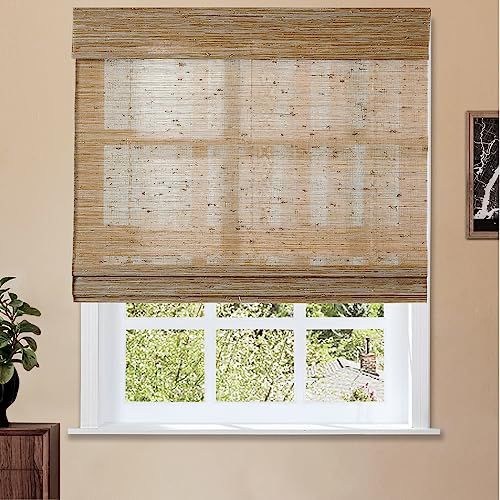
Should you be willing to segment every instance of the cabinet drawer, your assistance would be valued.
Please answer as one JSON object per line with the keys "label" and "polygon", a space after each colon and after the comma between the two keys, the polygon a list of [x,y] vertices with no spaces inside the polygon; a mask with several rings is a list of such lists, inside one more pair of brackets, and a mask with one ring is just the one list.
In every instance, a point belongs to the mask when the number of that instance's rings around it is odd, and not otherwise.
{"label": "cabinet drawer", "polygon": [[0,470],[0,499],[21,499],[25,500],[32,499],[38,499],[47,498],[43,493],[43,484],[41,471],[37,470]]}
{"label": "cabinet drawer", "polygon": [[43,435],[19,436],[14,435],[8,436],[0,436],[0,470],[9,469],[9,470],[20,469],[43,469]]}

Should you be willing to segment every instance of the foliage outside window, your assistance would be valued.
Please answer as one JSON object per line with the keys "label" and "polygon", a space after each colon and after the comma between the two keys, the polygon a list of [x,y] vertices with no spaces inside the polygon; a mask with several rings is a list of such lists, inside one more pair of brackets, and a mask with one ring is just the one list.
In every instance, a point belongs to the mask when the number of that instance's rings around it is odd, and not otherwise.
{"label": "foliage outside window", "polygon": [[[228,328],[217,328],[215,345],[216,402],[285,402],[294,400],[294,331],[289,329],[264,328],[252,329],[235,327],[239,319],[284,320],[293,321],[294,304],[228,304],[216,305],[216,317],[229,321]],[[186,329],[167,330],[157,329],[138,330],[128,329],[126,336],[126,399],[131,402],[204,402],[205,381],[204,352],[206,337],[204,330],[187,328],[192,318],[203,318],[205,311],[204,304],[172,304],[127,304],[126,313],[129,318],[185,318]],[[381,401],[381,394],[374,387],[384,385],[379,374],[369,376],[359,370],[360,354],[366,349],[366,339],[370,339],[370,351],[375,354],[379,371],[384,368],[384,342],[382,329],[325,329],[306,330],[305,388],[307,401]],[[381,318],[384,314],[383,304],[307,304],[305,318]]]}

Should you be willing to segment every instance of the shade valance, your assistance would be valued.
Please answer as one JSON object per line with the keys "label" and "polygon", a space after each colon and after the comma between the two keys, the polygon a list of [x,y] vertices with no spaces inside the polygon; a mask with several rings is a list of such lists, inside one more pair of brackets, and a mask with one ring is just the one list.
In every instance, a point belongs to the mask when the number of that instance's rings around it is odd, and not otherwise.
{"label": "shade valance", "polygon": [[74,296],[77,301],[282,301],[394,302],[426,300],[427,264],[427,108],[429,16],[428,9],[335,9],[317,10],[239,9],[75,9],[74,53],[77,58],[75,165]]}
{"label": "shade valance", "polygon": [[319,60],[347,59],[428,60],[430,9],[388,8],[377,9],[349,8],[325,9],[239,8],[74,8],[73,53],[75,58],[97,59],[126,58],[195,58],[284,59],[309,58]]}

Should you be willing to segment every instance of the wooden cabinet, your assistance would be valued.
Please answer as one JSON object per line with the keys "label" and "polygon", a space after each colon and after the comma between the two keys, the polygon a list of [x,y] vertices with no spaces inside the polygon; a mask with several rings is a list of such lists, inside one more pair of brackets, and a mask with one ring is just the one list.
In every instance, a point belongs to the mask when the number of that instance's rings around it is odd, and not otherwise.
{"label": "wooden cabinet", "polygon": [[15,499],[19,500],[38,499],[59,499],[59,439],[60,429],[58,424],[13,423],[7,428],[0,428],[0,499]]}

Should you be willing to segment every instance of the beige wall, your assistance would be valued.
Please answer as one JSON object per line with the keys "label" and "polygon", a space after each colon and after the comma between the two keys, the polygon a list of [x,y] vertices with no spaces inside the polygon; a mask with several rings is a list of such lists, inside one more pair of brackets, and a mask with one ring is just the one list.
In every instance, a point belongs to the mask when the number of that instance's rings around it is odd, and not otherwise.
{"label": "beige wall", "polygon": [[[392,0],[247,2],[246,6],[432,6],[433,43],[432,378],[432,424],[443,429],[442,437],[240,437],[67,437],[66,428],[79,425],[79,309],[71,299],[71,257],[73,178],[73,109],[74,63],[71,57],[72,6],[112,6],[107,1],[36,0],[0,0],[0,275],[16,274],[19,293],[43,311],[39,356],[41,368],[29,374],[22,373],[20,396],[10,414],[13,420],[62,422],[62,498],[66,500],[110,499],[241,500],[359,500],[363,498],[377,500],[494,500],[497,496],[497,446],[498,278],[497,241],[467,241],[464,236],[464,112],[469,109],[497,109],[498,39],[497,0]],[[150,0],[123,0],[114,5],[177,6],[184,5]],[[228,5],[246,5],[235,0]]]}

